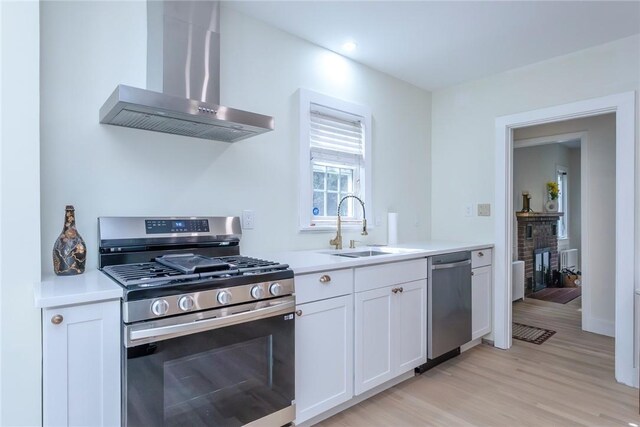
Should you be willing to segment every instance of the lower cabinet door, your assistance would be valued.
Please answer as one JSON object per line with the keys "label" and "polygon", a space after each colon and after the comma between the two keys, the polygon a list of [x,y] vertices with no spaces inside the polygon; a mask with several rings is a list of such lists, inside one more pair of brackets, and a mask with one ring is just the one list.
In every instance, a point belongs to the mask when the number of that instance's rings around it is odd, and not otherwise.
{"label": "lower cabinet door", "polygon": [[120,340],[120,300],[43,310],[43,425],[48,426],[74,425],[79,426],[119,426],[121,422],[121,376],[120,361],[122,344]]}
{"label": "lower cabinet door", "polygon": [[472,339],[477,339],[491,332],[492,296],[492,266],[486,266],[472,269]]}
{"label": "lower cabinet door", "polygon": [[420,280],[399,285],[401,291],[397,293],[397,297],[395,314],[397,318],[395,330],[397,355],[397,375],[410,371],[422,364],[426,363],[426,340],[427,336],[426,323],[426,296],[427,280]]}
{"label": "lower cabinet door", "polygon": [[395,376],[392,336],[394,324],[393,317],[393,305],[397,296],[393,291],[393,287],[385,287],[355,294],[355,394],[358,395],[391,379]]}
{"label": "lower cabinet door", "polygon": [[353,295],[349,295],[316,302],[301,304],[297,308],[295,339],[296,353],[295,385],[296,393],[296,424],[303,422],[350,399],[353,395]]}

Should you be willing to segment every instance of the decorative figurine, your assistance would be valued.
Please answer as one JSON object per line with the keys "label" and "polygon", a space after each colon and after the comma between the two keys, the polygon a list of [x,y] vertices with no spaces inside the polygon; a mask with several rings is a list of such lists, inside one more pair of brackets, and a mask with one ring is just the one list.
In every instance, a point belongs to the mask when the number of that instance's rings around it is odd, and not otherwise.
{"label": "decorative figurine", "polygon": [[530,196],[528,191],[524,191],[522,192],[523,202],[523,209],[519,212],[525,213],[532,212],[531,208],[530,207],[530,202],[531,196]]}
{"label": "decorative figurine", "polygon": [[64,276],[81,274],[85,271],[86,255],[86,246],[84,241],[77,231],[75,223],[75,211],[73,205],[67,205],[66,207],[64,228],[62,232],[56,241],[53,248],[53,258],[54,272],[58,275]]}

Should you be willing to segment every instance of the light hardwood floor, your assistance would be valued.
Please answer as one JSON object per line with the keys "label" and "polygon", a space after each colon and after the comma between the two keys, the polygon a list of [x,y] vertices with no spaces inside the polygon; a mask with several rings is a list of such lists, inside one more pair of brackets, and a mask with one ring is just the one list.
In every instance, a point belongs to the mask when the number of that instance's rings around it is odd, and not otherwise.
{"label": "light hardwood floor", "polygon": [[370,426],[628,426],[640,425],[638,410],[638,390],[617,383],[614,378],[614,339],[581,331],[580,324],[580,298],[565,305],[530,299],[514,304],[514,321],[554,330],[558,332],[540,346],[515,340],[512,348],[506,352],[485,344],[478,346],[420,376],[411,379],[398,385],[320,423],[321,427]]}

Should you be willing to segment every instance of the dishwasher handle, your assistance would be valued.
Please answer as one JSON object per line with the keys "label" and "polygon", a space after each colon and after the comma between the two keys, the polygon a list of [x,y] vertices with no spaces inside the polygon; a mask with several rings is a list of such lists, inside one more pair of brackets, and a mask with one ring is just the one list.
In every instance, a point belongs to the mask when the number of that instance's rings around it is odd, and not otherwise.
{"label": "dishwasher handle", "polygon": [[470,259],[466,260],[457,262],[442,264],[432,265],[432,270],[444,269],[453,268],[469,265],[471,264],[471,260]]}

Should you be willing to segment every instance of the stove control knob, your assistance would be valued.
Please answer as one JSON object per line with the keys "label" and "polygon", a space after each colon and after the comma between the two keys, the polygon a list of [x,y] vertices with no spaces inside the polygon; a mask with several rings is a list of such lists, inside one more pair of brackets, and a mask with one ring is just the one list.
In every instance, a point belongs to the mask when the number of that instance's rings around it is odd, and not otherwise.
{"label": "stove control knob", "polygon": [[154,315],[159,316],[165,315],[168,312],[169,306],[168,302],[164,299],[154,300],[151,306],[151,310]]}
{"label": "stove control knob", "polygon": [[232,300],[232,296],[231,292],[227,291],[220,291],[217,295],[217,300],[220,304],[224,305],[229,304]]}
{"label": "stove control knob", "polygon": [[259,286],[253,286],[251,290],[251,296],[255,299],[260,299],[264,297],[264,290]]}
{"label": "stove control knob", "polygon": [[188,295],[184,296],[182,296],[178,301],[178,305],[181,310],[183,311],[187,311],[191,310],[194,306],[194,301],[192,297]]}
{"label": "stove control knob", "polygon": [[271,284],[269,288],[270,293],[274,296],[278,296],[281,295],[282,291],[282,287],[278,282]]}

